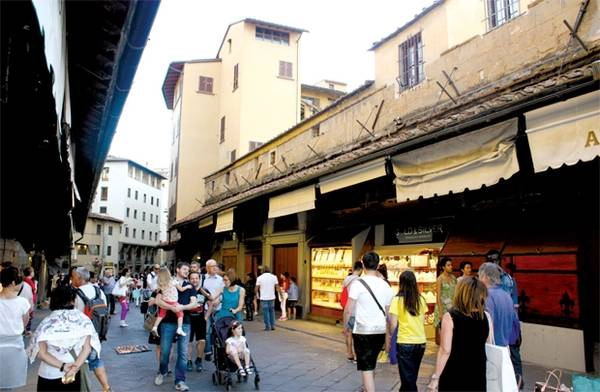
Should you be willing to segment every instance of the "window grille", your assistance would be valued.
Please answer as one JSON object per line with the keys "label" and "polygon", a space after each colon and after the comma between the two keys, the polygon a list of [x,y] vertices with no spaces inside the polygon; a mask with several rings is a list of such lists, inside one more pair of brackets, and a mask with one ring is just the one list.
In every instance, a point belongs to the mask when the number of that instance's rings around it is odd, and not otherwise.
{"label": "window grille", "polygon": [[399,80],[401,89],[406,89],[416,85],[424,80],[423,44],[421,38],[421,32],[409,38],[399,46],[399,63],[400,67],[399,72]]}
{"label": "window grille", "polygon": [[501,25],[505,23],[509,20],[515,18],[519,13],[519,0],[486,0],[487,9],[488,23],[489,29],[492,29]]}

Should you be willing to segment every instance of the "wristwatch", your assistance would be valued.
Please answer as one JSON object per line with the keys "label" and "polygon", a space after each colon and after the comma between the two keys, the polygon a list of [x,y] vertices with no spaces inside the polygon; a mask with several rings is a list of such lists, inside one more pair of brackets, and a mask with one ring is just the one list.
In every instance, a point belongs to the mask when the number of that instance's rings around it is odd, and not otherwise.
{"label": "wristwatch", "polygon": [[67,363],[62,363],[61,368],[60,366],[60,371],[63,372],[64,371],[64,367],[66,364]]}

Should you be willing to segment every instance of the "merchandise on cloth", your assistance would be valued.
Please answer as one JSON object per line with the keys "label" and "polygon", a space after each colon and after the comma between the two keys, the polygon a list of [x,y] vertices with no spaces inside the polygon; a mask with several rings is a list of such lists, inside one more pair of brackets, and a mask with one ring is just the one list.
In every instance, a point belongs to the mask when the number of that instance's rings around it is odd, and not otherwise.
{"label": "merchandise on cloth", "polygon": [[[90,336],[90,345],[100,356],[101,348],[100,340],[97,333],[90,319],[81,312],[74,309],[63,309],[54,311],[49,315],[43,319],[33,334],[27,351],[31,364],[35,359],[39,351],[39,342],[46,341],[48,348],[48,352],[63,361],[68,363],[73,362],[72,356],[68,353],[72,349],[78,356],[82,349],[87,337]],[[57,368],[51,366],[42,361],[39,372],[42,377],[50,379],[54,379],[62,377],[63,373]]]}
{"label": "merchandise on cloth", "polygon": [[117,354],[121,355],[151,351],[147,345],[141,345],[137,344],[139,345],[122,345],[115,347],[115,352],[116,350]]}

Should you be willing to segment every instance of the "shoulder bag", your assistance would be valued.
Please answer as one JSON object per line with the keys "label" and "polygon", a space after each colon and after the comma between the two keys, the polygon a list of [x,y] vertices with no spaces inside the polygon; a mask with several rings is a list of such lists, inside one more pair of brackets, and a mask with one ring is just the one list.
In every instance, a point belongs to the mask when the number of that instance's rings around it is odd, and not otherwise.
{"label": "shoulder bag", "polygon": [[370,294],[385,317],[387,317],[385,310],[384,310],[377,299],[369,286],[362,278],[358,278],[358,282],[359,281],[363,284]]}

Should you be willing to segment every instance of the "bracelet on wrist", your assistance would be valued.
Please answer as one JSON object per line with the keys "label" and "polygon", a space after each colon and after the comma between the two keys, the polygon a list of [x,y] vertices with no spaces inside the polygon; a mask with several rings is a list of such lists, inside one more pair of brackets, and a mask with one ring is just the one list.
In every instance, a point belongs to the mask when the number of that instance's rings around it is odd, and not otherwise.
{"label": "bracelet on wrist", "polygon": [[66,364],[67,363],[62,363],[62,365],[61,365],[59,370],[62,372],[64,372],[64,367]]}

